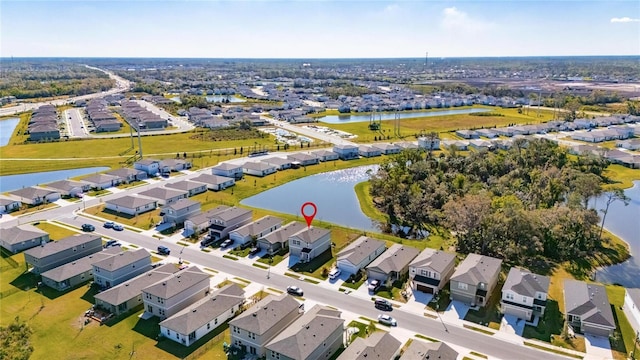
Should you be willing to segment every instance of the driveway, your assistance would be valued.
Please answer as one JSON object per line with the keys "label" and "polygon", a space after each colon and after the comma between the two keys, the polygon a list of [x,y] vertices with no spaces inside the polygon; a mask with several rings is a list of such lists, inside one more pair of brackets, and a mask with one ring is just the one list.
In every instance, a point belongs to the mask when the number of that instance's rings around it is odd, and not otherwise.
{"label": "driveway", "polygon": [[508,314],[503,316],[500,327],[500,331],[515,335],[522,336],[524,330],[525,324],[525,320],[516,317]]}
{"label": "driveway", "polygon": [[593,359],[612,359],[612,355],[609,340],[609,338],[585,334],[585,339],[586,353],[588,354],[588,358]]}
{"label": "driveway", "polygon": [[433,294],[429,294],[418,291],[410,291],[410,295],[408,299],[406,304],[402,305],[401,309],[420,314],[423,314],[427,305],[433,298]]}
{"label": "driveway", "polygon": [[469,305],[463,303],[459,301],[453,300],[449,305],[446,310],[441,316],[443,318],[455,323],[460,323],[465,318],[467,313],[469,310]]}

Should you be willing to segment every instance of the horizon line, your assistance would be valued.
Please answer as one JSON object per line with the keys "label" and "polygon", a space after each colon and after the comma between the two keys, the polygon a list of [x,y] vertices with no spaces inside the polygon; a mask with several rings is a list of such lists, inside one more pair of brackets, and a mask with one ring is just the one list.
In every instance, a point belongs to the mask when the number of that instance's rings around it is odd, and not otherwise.
{"label": "horizon line", "polygon": [[[166,57],[162,56],[158,57],[148,56],[150,57],[134,56],[0,56],[0,60],[11,59],[177,59],[192,60],[196,59],[209,60],[364,60],[399,60],[403,59],[420,60],[424,60],[426,57],[330,57],[283,57],[279,58],[273,57]],[[630,55],[611,54],[609,55],[515,55],[493,56],[435,56],[428,58],[435,61],[442,59],[485,59],[508,58],[556,58],[579,57],[640,57],[640,54]]]}

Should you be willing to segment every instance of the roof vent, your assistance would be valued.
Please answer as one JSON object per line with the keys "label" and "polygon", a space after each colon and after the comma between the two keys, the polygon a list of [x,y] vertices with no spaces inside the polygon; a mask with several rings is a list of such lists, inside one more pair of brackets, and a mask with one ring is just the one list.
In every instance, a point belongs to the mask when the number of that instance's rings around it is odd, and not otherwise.
{"label": "roof vent", "polygon": [[257,313],[254,312],[252,315],[253,317],[257,317]]}
{"label": "roof vent", "polygon": [[165,286],[166,286],[166,282],[163,282],[162,285]]}
{"label": "roof vent", "polygon": [[195,313],[196,313],[197,309],[193,309],[192,312]]}

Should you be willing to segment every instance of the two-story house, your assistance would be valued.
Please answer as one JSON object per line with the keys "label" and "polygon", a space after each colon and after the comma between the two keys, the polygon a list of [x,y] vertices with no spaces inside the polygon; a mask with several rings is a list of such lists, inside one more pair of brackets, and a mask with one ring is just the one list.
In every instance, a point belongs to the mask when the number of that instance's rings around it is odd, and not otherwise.
{"label": "two-story house", "polygon": [[401,342],[394,337],[389,332],[383,331],[375,331],[366,338],[358,337],[341,353],[337,360],[368,360],[372,359],[381,360],[394,360],[399,355],[400,351]]}
{"label": "two-story house", "polygon": [[616,325],[605,287],[601,285],[569,279],[565,279],[563,291],[564,295],[565,311],[567,318],[568,325],[572,327],[576,331],[588,334],[607,337],[613,334]]}
{"label": "two-story house", "polygon": [[167,205],[162,208],[163,223],[173,224],[175,226],[182,225],[188,218],[200,213],[201,207],[200,202],[195,201],[188,199],[181,199],[171,204]]}
{"label": "two-story house", "polygon": [[236,284],[231,284],[214,291],[208,296],[200,300],[170,317],[160,322],[160,332],[165,338],[170,339],[188,347],[235,316],[240,309],[244,301],[244,290]]}
{"label": "two-story house", "polygon": [[300,305],[295,298],[287,294],[282,294],[278,296],[269,295],[241,314],[229,322],[229,327],[231,334],[231,344],[241,348],[244,352],[261,357],[265,356],[266,352],[265,346],[278,334],[282,331],[294,321],[301,316],[302,312]]}
{"label": "two-story house", "polygon": [[341,312],[333,308],[319,305],[316,305],[288,326],[268,343],[265,347],[267,351],[266,359],[295,360],[300,359],[313,360],[317,360],[329,358],[344,346],[343,341],[344,321],[341,317]]}
{"label": "two-story house", "polygon": [[38,246],[49,241],[49,234],[46,232],[30,224],[24,224],[8,228],[0,228],[0,246],[12,253],[17,253],[24,250]]}
{"label": "two-story house", "polygon": [[625,297],[624,301],[623,310],[629,322],[636,333],[640,332],[640,288],[625,288]]}
{"label": "two-story house", "polygon": [[383,286],[390,287],[394,281],[400,280],[401,282],[408,275],[409,265],[414,258],[419,254],[419,250],[415,248],[398,244],[394,244],[366,267],[367,277],[370,280],[379,280]]}
{"label": "two-story house", "polygon": [[268,215],[232,231],[229,234],[229,238],[237,244],[246,244],[250,242],[254,239],[257,239],[266,235],[280,228],[284,219],[274,216]]}
{"label": "two-story house", "polygon": [[506,315],[508,314],[527,321],[533,320],[533,316],[543,316],[546,308],[547,296],[550,280],[547,276],[540,275],[531,273],[529,270],[512,267],[502,288],[501,307],[501,311]]}
{"label": "two-story house", "polygon": [[291,257],[296,257],[299,262],[308,262],[332,247],[331,246],[331,231],[323,228],[317,228],[312,226],[298,232],[289,237],[289,252]]}
{"label": "two-story house", "polygon": [[92,264],[115,256],[119,253],[124,252],[118,247],[111,247],[103,250],[66,263],[41,273],[42,283],[58,291],[64,291],[93,279],[93,269]]}
{"label": "two-story house", "polygon": [[227,237],[230,232],[251,222],[252,220],[252,212],[253,211],[237,207],[231,207],[215,214],[210,219],[211,226],[210,224],[209,236],[213,239],[218,240]]}
{"label": "two-story house", "polygon": [[161,319],[165,319],[175,314],[186,307],[192,304],[208,295],[210,291],[209,286],[210,285],[209,276],[196,267],[192,266],[172,275],[168,278],[149,286],[142,290],[142,294],[145,312],[152,315],[157,316]]}
{"label": "two-story house", "polygon": [[361,236],[351,243],[337,254],[337,268],[347,275],[355,274],[368,265],[386,250],[386,243],[382,240],[376,239],[365,236]]}
{"label": "two-story house", "polygon": [[426,248],[413,260],[409,266],[409,274],[411,281],[411,286],[413,290],[435,295],[442,289],[449,280],[455,269],[455,254],[433,249]]}
{"label": "two-story house", "polygon": [[233,178],[237,180],[242,179],[243,175],[243,169],[242,165],[237,165],[229,163],[220,163],[212,168],[212,174],[227,177]]}
{"label": "two-story house", "polygon": [[145,249],[138,249],[130,251],[123,251],[116,255],[93,263],[93,271],[94,283],[103,288],[110,288],[152,269],[150,253]]}
{"label": "two-story house", "polygon": [[44,272],[89,255],[99,252],[103,249],[102,244],[102,239],[99,235],[91,234],[77,234],[55,241],[45,243],[27,250],[24,253],[26,265],[32,267],[32,272],[36,274],[40,274]]}
{"label": "two-story house", "polygon": [[498,283],[501,268],[502,260],[495,258],[477,254],[469,254],[458,266],[455,271],[450,280],[450,295],[452,300],[460,301],[473,307],[478,306],[482,307],[486,305],[493,289]]}
{"label": "two-story house", "polygon": [[143,159],[134,163],[134,169],[138,170],[143,171],[149,175],[147,176],[156,176],[159,174],[160,160],[154,159]]}
{"label": "two-story house", "polygon": [[418,139],[418,146],[423,149],[426,149],[427,151],[432,150],[439,150],[440,148],[440,139],[436,137],[437,138],[433,138],[421,137],[419,138]]}
{"label": "two-story house", "polygon": [[291,222],[276,230],[263,236],[258,238],[257,244],[260,249],[266,250],[267,253],[272,255],[280,251],[285,251],[281,249],[288,249],[289,243],[289,237],[303,230],[307,225],[300,222]]}

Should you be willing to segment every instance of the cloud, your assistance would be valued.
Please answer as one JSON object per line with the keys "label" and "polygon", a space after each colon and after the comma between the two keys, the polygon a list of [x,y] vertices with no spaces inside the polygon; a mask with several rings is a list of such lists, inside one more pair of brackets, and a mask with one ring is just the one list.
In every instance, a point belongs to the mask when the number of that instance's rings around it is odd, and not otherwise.
{"label": "cloud", "polygon": [[455,7],[448,7],[443,10],[443,17],[441,21],[441,25],[445,30],[462,32],[467,33],[473,33],[482,32],[491,28],[495,25],[492,23],[471,17],[466,13]]}
{"label": "cloud", "polygon": [[640,22],[640,19],[634,18],[624,17],[620,17],[622,18],[611,18],[610,22],[613,23],[621,23],[636,22]]}
{"label": "cloud", "polygon": [[398,11],[400,9],[399,5],[395,4],[390,4],[384,8],[384,12],[387,13],[394,13]]}

